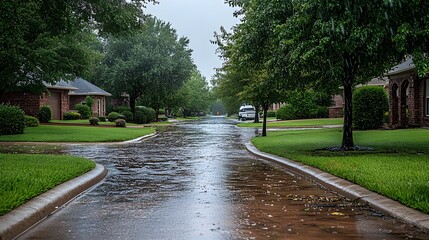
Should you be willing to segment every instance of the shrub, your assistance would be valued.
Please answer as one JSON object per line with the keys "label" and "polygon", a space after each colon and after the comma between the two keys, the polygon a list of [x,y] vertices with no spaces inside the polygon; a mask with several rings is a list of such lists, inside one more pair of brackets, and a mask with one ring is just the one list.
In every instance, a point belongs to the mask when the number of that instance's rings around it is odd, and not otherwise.
{"label": "shrub", "polygon": [[353,124],[356,129],[363,130],[374,129],[379,128],[383,126],[383,121],[385,112],[388,111],[388,100],[387,95],[385,91],[382,87],[372,86],[365,86],[360,88],[359,88],[354,91],[352,100],[353,102]]}
{"label": "shrub", "polygon": [[102,122],[106,122],[106,117],[104,116],[98,116],[98,117],[101,123]]}
{"label": "shrub", "polygon": [[39,120],[41,123],[45,123],[49,122],[52,118],[52,111],[49,105],[44,105],[42,106],[41,106],[38,112],[37,116]]}
{"label": "shrub", "polygon": [[140,107],[136,109],[136,112],[134,116],[134,123],[141,124],[149,123],[156,120],[156,114],[154,109],[150,108],[142,107]]}
{"label": "shrub", "polygon": [[329,111],[327,107],[319,106],[314,107],[316,108],[311,109],[310,114],[310,118],[328,118],[329,116]]}
{"label": "shrub", "polygon": [[131,108],[127,106],[117,106],[119,107],[114,107],[113,110],[115,112],[121,113],[125,111],[131,111]]}
{"label": "shrub", "polygon": [[75,108],[81,116],[81,119],[89,119],[92,115],[92,111],[90,107],[86,105],[81,104],[77,104],[76,106],[75,104]]}
{"label": "shrub", "polygon": [[115,123],[116,127],[125,127],[126,125],[126,121],[123,119],[119,119],[115,120]]}
{"label": "shrub", "polygon": [[107,117],[110,122],[115,122],[115,120],[117,120],[119,115],[120,115],[119,113],[115,112],[110,112]]}
{"label": "shrub", "polygon": [[63,119],[66,120],[75,120],[80,119],[81,115],[80,113],[76,112],[68,111],[70,112],[65,112],[63,115]]}
{"label": "shrub", "polygon": [[25,126],[28,127],[35,127],[39,126],[39,122],[37,118],[32,116],[27,116],[26,114],[25,119]]}
{"label": "shrub", "polygon": [[22,109],[16,106],[0,104],[0,135],[4,135],[21,134],[24,132],[25,124],[25,114]]}
{"label": "shrub", "polygon": [[267,111],[267,117],[276,117],[276,111]]}
{"label": "shrub", "polygon": [[99,121],[100,121],[98,117],[93,117],[89,118],[89,121],[91,125],[99,125]]}
{"label": "shrub", "polygon": [[94,100],[91,96],[87,96],[85,99],[85,102],[87,106],[91,109],[94,102]]}
{"label": "shrub", "polygon": [[286,105],[277,110],[276,114],[276,118],[280,120],[287,120],[296,119],[295,116],[296,116],[295,109],[292,105],[288,104],[289,105]]}
{"label": "shrub", "polygon": [[126,121],[129,122],[133,122],[133,115],[131,111],[127,110],[126,111],[122,111],[121,114],[122,115],[123,115]]}

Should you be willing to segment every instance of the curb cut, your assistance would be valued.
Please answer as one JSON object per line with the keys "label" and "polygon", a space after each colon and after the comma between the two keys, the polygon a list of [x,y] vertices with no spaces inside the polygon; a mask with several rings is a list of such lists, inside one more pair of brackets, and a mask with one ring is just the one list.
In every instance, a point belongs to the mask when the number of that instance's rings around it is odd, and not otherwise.
{"label": "curb cut", "polygon": [[107,174],[105,167],[97,163],[95,169],[78,177],[61,184],[45,193],[35,197],[7,214],[0,217],[0,240],[14,239],[28,229],[40,222],[67,203],[91,187],[103,180]]}
{"label": "curb cut", "polygon": [[244,145],[250,153],[263,159],[278,163],[285,167],[291,172],[315,181],[320,185],[326,188],[345,196],[354,201],[359,201],[368,205],[381,212],[403,221],[404,222],[415,226],[426,232],[429,232],[429,215],[408,207],[391,199],[366,189],[360,186],[343,179],[322,171],[313,167],[281,157],[271,154],[259,151],[252,143],[249,142]]}

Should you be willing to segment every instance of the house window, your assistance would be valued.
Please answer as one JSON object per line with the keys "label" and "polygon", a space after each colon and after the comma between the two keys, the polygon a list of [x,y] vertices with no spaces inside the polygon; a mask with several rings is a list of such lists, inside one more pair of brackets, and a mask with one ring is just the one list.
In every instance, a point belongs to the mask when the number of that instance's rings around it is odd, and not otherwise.
{"label": "house window", "polygon": [[102,99],[98,98],[98,103],[97,108],[98,116],[102,116],[101,109],[101,100]]}
{"label": "house window", "polygon": [[425,93],[426,107],[426,116],[429,116],[429,79],[426,79],[426,89]]}

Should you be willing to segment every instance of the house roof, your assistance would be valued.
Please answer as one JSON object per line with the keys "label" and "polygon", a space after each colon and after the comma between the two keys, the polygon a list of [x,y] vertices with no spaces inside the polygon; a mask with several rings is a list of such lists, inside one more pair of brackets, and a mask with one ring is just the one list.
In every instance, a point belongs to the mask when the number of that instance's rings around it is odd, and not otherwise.
{"label": "house roof", "polygon": [[76,88],[76,90],[70,92],[69,95],[90,95],[107,96],[111,96],[111,94],[102,89],[95,85],[81,78],[76,78],[76,79],[70,82],[69,84]]}
{"label": "house roof", "polygon": [[63,80],[58,81],[60,82],[55,83],[55,85],[50,84],[45,82],[44,84],[47,88],[54,89],[71,90],[77,90],[78,88],[73,86],[69,83]]}
{"label": "house roof", "polygon": [[407,58],[405,61],[397,65],[390,70],[387,74],[387,76],[396,75],[405,72],[415,69],[415,66],[413,62],[412,58]]}

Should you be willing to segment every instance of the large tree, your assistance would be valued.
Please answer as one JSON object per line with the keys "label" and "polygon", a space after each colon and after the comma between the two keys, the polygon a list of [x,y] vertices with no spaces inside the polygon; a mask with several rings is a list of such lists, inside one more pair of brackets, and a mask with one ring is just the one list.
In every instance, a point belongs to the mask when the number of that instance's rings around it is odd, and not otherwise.
{"label": "large tree", "polygon": [[86,31],[96,31],[100,34],[123,33],[135,28],[143,22],[142,6],[150,0],[138,0],[134,1],[118,0],[114,1],[96,0],[77,0],[73,1],[59,0],[54,1],[42,0],[29,0],[19,1],[5,0],[0,2],[0,95],[5,92],[19,90],[31,90],[37,92],[45,90],[43,82],[54,83],[62,79],[70,79],[86,70],[89,59],[86,43],[81,36]]}
{"label": "large tree", "polygon": [[102,75],[105,81],[109,83],[110,90],[117,95],[125,93],[129,95],[131,111],[135,113],[135,106],[137,98],[142,97],[152,106],[158,109],[164,105],[163,100],[180,87],[185,80],[189,78],[194,67],[191,57],[191,51],[188,47],[189,41],[184,37],[178,38],[176,32],[169,23],[166,23],[155,18],[148,18],[141,30],[133,34],[115,38],[110,38],[107,43],[105,59],[103,60],[105,72]]}
{"label": "large tree", "polygon": [[202,76],[200,72],[196,70],[194,70],[191,77],[189,78],[177,92],[176,100],[182,105],[178,106],[182,108],[185,117],[191,115],[192,113],[207,112],[213,100],[212,94],[208,86],[208,84],[204,76]]}
{"label": "large tree", "polygon": [[[269,36],[275,49],[271,48],[269,61],[265,61],[267,69],[271,69],[275,76],[282,79],[284,87],[295,89],[297,81],[305,85],[326,86],[342,86],[344,90],[345,105],[344,112],[343,141],[340,148],[344,150],[351,150],[355,148],[352,132],[352,89],[356,84],[368,82],[371,78],[382,75],[399,61],[407,54],[411,54],[416,57],[418,66],[423,70],[426,66],[428,39],[428,3],[424,1],[376,1],[354,0],[345,1],[339,0],[302,0],[298,1],[286,0],[246,0],[244,6],[246,18],[257,19],[258,24],[253,31],[247,31],[245,39],[265,39],[260,33],[269,26],[276,25],[273,29],[274,34]],[[240,53],[253,61],[258,62],[260,57],[259,45],[252,44],[253,47],[242,48]],[[283,8],[284,14],[274,14]],[[248,14],[249,9],[259,9]]]}

